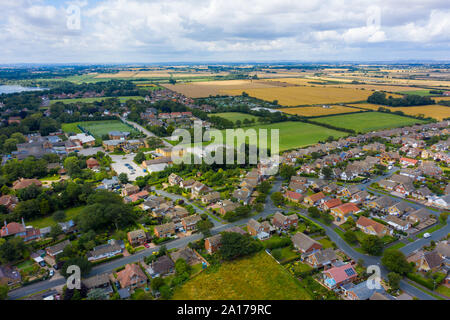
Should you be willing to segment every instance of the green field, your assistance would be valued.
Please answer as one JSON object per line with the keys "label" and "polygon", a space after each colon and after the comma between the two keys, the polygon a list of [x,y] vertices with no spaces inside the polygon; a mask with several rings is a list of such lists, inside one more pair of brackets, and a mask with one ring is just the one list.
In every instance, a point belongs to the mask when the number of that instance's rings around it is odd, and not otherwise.
{"label": "green field", "polygon": [[[27,225],[30,225],[36,228],[43,228],[51,226],[57,223],[52,219],[52,216],[48,216],[46,217],[41,218],[28,222],[27,221]],[[73,220],[82,210],[86,206],[79,206],[81,207],[77,207],[65,210],[66,216],[66,221]]]}
{"label": "green field", "polygon": [[218,113],[208,115],[211,116],[216,116],[224,118],[231,121],[235,123],[239,119],[242,123],[245,119],[250,120],[254,119],[255,123],[260,117],[248,114],[237,112],[228,112],[224,113]]}
{"label": "green field", "polygon": [[411,95],[428,96],[433,96],[433,94],[431,94],[430,93],[428,89],[424,89],[420,90],[406,91],[399,92],[397,93]]}
{"label": "green field", "polygon": [[133,99],[136,100],[143,100],[144,98],[145,97],[137,96],[124,96],[122,97],[104,97],[84,98],[64,99],[58,99],[52,100],[51,99],[50,104],[55,104],[53,103],[61,102],[65,104],[75,103],[77,102],[90,103],[98,101],[101,101],[112,98],[117,98],[122,102]]}
{"label": "green field", "polygon": [[[251,129],[255,129],[257,134],[259,129],[267,129],[268,140],[267,145],[270,149],[271,139],[271,130],[278,129],[279,131],[279,150],[282,151],[303,147],[317,143],[319,141],[325,141],[330,136],[337,138],[343,137],[347,135],[347,133],[334,130],[323,127],[317,125],[300,122],[284,122],[269,124],[252,126],[243,128],[245,132]],[[225,141],[225,130],[223,130],[223,137]]]}
{"label": "green field", "polygon": [[346,115],[331,116],[313,119],[320,123],[321,123],[343,128],[355,130],[357,132],[363,132],[363,133],[377,130],[393,128],[411,125],[418,123],[424,123],[425,121],[393,114],[374,112],[367,112],[363,113],[359,113]]}
{"label": "green field", "polygon": [[121,131],[130,132],[136,129],[134,129],[118,120],[108,120],[104,121],[100,121],[78,122],[66,124],[62,124],[62,130],[65,132],[72,132],[79,133],[83,132],[77,127],[79,125],[86,130],[96,138],[100,139],[104,135],[108,134],[111,131]]}
{"label": "green field", "polygon": [[203,272],[175,290],[173,300],[311,300],[310,296],[296,279],[291,276],[287,271],[265,252],[260,252],[252,257],[240,259],[235,261],[222,263],[218,271],[210,273],[206,271]]}

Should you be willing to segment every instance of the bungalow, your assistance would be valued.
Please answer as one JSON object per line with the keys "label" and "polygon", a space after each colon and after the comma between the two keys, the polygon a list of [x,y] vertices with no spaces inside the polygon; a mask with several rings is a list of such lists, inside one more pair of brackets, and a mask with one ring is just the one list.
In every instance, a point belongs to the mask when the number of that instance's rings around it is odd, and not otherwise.
{"label": "bungalow", "polygon": [[427,186],[425,186],[411,192],[411,196],[416,199],[419,200],[427,200],[428,198],[429,197],[433,195],[433,194]]}
{"label": "bungalow", "polygon": [[12,211],[19,202],[18,198],[16,196],[12,195],[4,195],[0,197],[0,205],[4,206],[8,211]]}
{"label": "bungalow", "polygon": [[87,254],[88,261],[95,261],[99,260],[113,257],[122,253],[124,245],[123,246],[123,241],[118,241],[114,240],[109,243],[95,247],[89,252]]}
{"label": "bungalow", "polygon": [[20,179],[14,182],[13,183],[12,189],[15,190],[19,190],[27,188],[32,185],[34,185],[38,187],[40,187],[42,186],[42,182],[40,180],[36,179],[28,179],[20,178]]}
{"label": "bungalow", "polygon": [[397,201],[395,200],[391,197],[386,195],[387,196],[383,196],[376,199],[367,203],[367,207],[378,211],[383,212],[387,211],[390,206],[394,205]]}
{"label": "bungalow", "polygon": [[197,214],[193,214],[195,215],[188,216],[182,219],[181,221],[183,225],[184,230],[187,231],[192,231],[197,229],[197,223],[202,220],[200,216]]}
{"label": "bungalow", "polygon": [[389,207],[388,209],[388,213],[391,215],[397,216],[401,216],[406,213],[415,209],[406,202],[402,201],[400,201],[395,204]]}
{"label": "bungalow", "polygon": [[292,238],[291,239],[295,248],[305,257],[317,251],[322,249],[322,244],[321,244],[315,240],[304,234],[304,233],[299,232],[290,237]]}
{"label": "bungalow", "polygon": [[361,211],[354,203],[348,202],[350,203],[345,203],[336,207],[332,208],[330,214],[334,217],[336,221],[346,221],[348,216],[352,214],[354,214]]}
{"label": "bungalow", "polygon": [[158,225],[154,227],[154,232],[157,237],[162,238],[166,238],[170,237],[175,234],[175,224],[172,222],[161,225]]}
{"label": "bungalow", "polygon": [[327,265],[330,265],[338,260],[338,258],[335,252],[332,248],[328,248],[326,249],[317,251],[310,255],[306,258],[306,261],[314,267],[317,268],[323,267]]}
{"label": "bungalow", "polygon": [[239,189],[234,191],[232,196],[234,199],[235,197],[237,201],[242,201],[243,204],[246,205],[248,204],[251,194],[251,191],[247,189]]}
{"label": "bungalow", "polygon": [[352,283],[347,284],[343,286],[342,287],[344,291],[345,297],[350,300],[367,300],[371,299],[374,295],[375,294],[382,294],[386,291],[380,285],[379,289],[374,286],[369,285],[368,280],[367,280],[355,285]]}
{"label": "bungalow", "polygon": [[129,232],[128,231],[127,238],[129,242],[132,246],[138,246],[142,245],[146,243],[148,239],[147,240],[147,235],[145,231],[141,229],[137,230],[136,230]]}
{"label": "bungalow", "polygon": [[147,284],[148,278],[142,270],[137,264],[126,264],[125,269],[117,273],[117,279],[119,282],[122,289],[128,289],[132,291],[138,288],[144,288]]}
{"label": "bungalow", "polygon": [[220,207],[219,211],[221,215],[224,215],[235,210],[239,207],[239,204],[231,201],[229,200],[223,200],[220,205]]}
{"label": "bungalow", "polygon": [[337,288],[341,286],[352,282],[359,276],[351,264],[347,263],[348,264],[343,264],[339,266],[333,267],[329,269],[322,272],[323,278],[323,282],[328,288],[333,289]]}
{"label": "bungalow", "polygon": [[201,261],[197,254],[191,248],[187,247],[184,248],[170,254],[171,259],[175,262],[179,259],[181,259],[185,260],[188,264],[192,266],[197,264]]}
{"label": "bungalow", "polygon": [[92,276],[92,277],[82,280],[82,282],[88,290],[89,291],[95,289],[101,289],[107,294],[111,294],[114,292],[111,286],[110,281],[110,275],[106,273],[104,273],[104,274]]}
{"label": "bungalow", "polygon": [[352,195],[352,197],[350,201],[355,203],[358,204],[364,202],[370,198],[371,196],[367,191],[363,190],[363,191],[358,192]]}
{"label": "bungalow", "polygon": [[274,227],[280,230],[286,230],[288,229],[292,226],[296,227],[298,223],[298,217],[296,214],[288,215],[286,216],[279,212],[276,212],[273,217],[271,222]]}
{"label": "bungalow", "polygon": [[402,196],[407,196],[412,193],[415,189],[414,185],[410,182],[406,182],[408,183],[402,183],[397,185],[394,189],[394,191]]}
{"label": "bungalow", "polygon": [[56,258],[56,256],[63,252],[64,249],[69,245],[70,245],[70,240],[66,240],[50,247],[46,248],[46,251],[47,255],[54,259]]}
{"label": "bungalow", "polygon": [[380,181],[379,180],[378,185],[386,190],[392,191],[397,186],[397,182],[396,182],[389,180],[384,179]]}
{"label": "bungalow", "polygon": [[307,188],[305,185],[305,184],[292,181],[288,186],[288,190],[289,189],[296,192],[301,193],[305,192]]}
{"label": "bungalow", "polygon": [[384,225],[366,217],[362,216],[357,220],[356,225],[356,227],[359,229],[363,232],[370,235],[375,235],[381,237],[386,235],[389,234],[389,229]]}
{"label": "bungalow", "polygon": [[436,250],[433,251],[424,253],[417,263],[416,264],[418,268],[419,271],[425,271],[423,272],[431,271],[435,272],[436,271],[442,266],[443,260]]}
{"label": "bungalow", "polygon": [[349,198],[354,194],[360,191],[359,187],[354,185],[353,186],[341,187],[338,192],[338,195],[342,197]]}
{"label": "bungalow", "polygon": [[425,222],[431,218],[431,216],[427,209],[423,208],[411,212],[408,216],[408,219],[412,224]]}
{"label": "bungalow", "polygon": [[324,187],[323,187],[322,191],[328,193],[332,193],[336,192],[338,188],[337,184],[333,182],[329,184]]}
{"label": "bungalow", "polygon": [[411,226],[410,222],[401,219],[395,216],[390,215],[386,217],[386,222],[393,227],[398,230],[403,231],[407,231],[410,227]]}
{"label": "bungalow", "polygon": [[173,261],[171,260],[169,256],[165,255],[164,255],[153,261],[147,270],[152,278],[164,276],[168,274],[173,273],[175,269],[175,265]]}
{"label": "bungalow", "polygon": [[303,201],[304,197],[301,193],[299,193],[292,191],[286,191],[286,194],[285,192],[284,196],[288,201],[296,202],[294,203],[300,203]]}
{"label": "bungalow", "polygon": [[309,205],[311,206],[319,204],[317,203],[324,198],[325,198],[325,195],[322,193],[324,192],[319,192],[308,196],[304,198],[304,202]]}

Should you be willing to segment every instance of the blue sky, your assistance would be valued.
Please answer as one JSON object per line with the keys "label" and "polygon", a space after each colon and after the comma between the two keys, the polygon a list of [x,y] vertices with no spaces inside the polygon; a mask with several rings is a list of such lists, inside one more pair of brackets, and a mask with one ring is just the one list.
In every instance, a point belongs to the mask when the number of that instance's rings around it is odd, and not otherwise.
{"label": "blue sky", "polygon": [[389,1],[373,0],[310,0],[306,1],[292,0],[125,0],[76,0],[72,1],[18,0],[0,0],[0,63],[99,63],[211,61],[272,61],[285,60],[308,61],[340,61],[433,60],[450,60],[450,2],[446,0],[393,0]]}

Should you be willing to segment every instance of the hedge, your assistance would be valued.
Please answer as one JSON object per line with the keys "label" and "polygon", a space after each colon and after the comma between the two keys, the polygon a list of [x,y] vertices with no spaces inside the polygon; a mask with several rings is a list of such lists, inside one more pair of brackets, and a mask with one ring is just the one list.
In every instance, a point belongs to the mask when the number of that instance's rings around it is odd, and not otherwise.
{"label": "hedge", "polygon": [[433,290],[434,288],[434,284],[432,280],[430,279],[426,279],[419,275],[415,273],[408,273],[406,277],[413,281],[420,284],[425,287],[429,289],[429,290]]}

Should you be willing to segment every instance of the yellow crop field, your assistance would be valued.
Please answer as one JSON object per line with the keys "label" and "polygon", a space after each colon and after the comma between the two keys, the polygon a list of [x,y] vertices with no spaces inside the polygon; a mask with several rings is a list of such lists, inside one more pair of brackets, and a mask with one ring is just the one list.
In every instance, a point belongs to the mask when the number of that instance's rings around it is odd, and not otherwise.
{"label": "yellow crop field", "polygon": [[433,100],[437,102],[444,101],[450,101],[450,97],[436,97],[438,98],[433,98]]}
{"label": "yellow crop field", "polygon": [[328,108],[323,108],[323,106],[300,107],[296,108],[286,108],[276,109],[285,113],[290,114],[304,116],[309,117],[326,115],[330,115],[343,113],[356,112],[360,110],[354,108],[337,105],[333,105]]}
{"label": "yellow crop field", "polygon": [[197,82],[187,83],[167,84],[161,85],[168,89],[172,90],[192,98],[209,97],[207,96],[224,95],[229,94],[228,90],[239,90],[234,95],[240,95],[242,91],[247,91],[251,89],[262,88],[270,88],[278,86],[289,86],[289,84],[265,81],[261,80],[227,80],[225,81],[213,81]]}
{"label": "yellow crop field", "polygon": [[442,120],[450,117],[450,107],[443,106],[439,105],[424,105],[426,106],[406,107],[402,107],[390,108],[391,111],[401,111],[408,115],[418,116],[422,114],[427,117],[431,117],[438,120]]}
{"label": "yellow crop field", "polygon": [[259,89],[248,89],[244,90],[240,89],[234,90],[224,90],[227,94],[234,95],[240,95],[244,91],[253,97],[268,101],[278,100],[280,105],[289,106],[324,104],[332,104],[348,102],[353,102],[366,100],[368,96],[372,94],[372,91],[343,88],[323,87],[307,87],[296,86],[292,87],[278,87]]}
{"label": "yellow crop field", "polygon": [[450,107],[443,106],[439,105],[431,105],[408,107],[391,107],[380,105],[365,103],[359,104],[352,104],[348,106],[352,106],[367,109],[374,110],[378,110],[379,107],[381,107],[389,109],[393,112],[397,111],[401,111],[408,115],[418,116],[419,115],[423,115],[426,117],[431,117],[438,120],[442,120],[446,118],[450,117]]}

